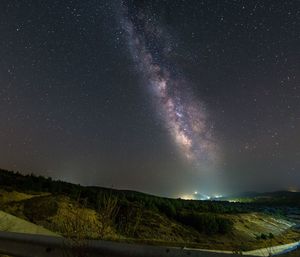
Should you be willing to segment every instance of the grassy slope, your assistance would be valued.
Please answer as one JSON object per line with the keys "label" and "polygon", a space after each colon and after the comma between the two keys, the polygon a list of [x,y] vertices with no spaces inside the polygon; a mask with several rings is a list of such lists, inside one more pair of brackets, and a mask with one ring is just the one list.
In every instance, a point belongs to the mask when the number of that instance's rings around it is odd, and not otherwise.
{"label": "grassy slope", "polygon": [[34,195],[28,194],[21,192],[13,191],[9,192],[2,189],[0,189],[0,203],[3,204],[13,201],[19,201],[29,199],[33,197],[34,197]]}
{"label": "grassy slope", "polygon": [[[16,217],[21,215],[14,216],[8,213],[0,210],[0,230],[5,231],[24,233],[29,233],[49,235],[57,236],[57,234],[43,227],[30,222],[22,217]],[[21,201],[25,201],[46,194],[30,194],[22,192],[12,191],[9,192],[2,189],[0,189],[0,209],[3,210],[5,205],[9,206],[11,202],[17,203]]]}
{"label": "grassy slope", "polygon": [[[234,229],[230,234],[209,236],[200,233],[192,227],[186,226],[169,218],[161,213],[147,210],[142,210],[140,217],[130,219],[126,225],[128,231],[135,227],[134,232],[125,234],[113,226],[106,231],[107,239],[132,242],[139,242],[153,244],[175,245],[211,249],[218,249],[231,250],[235,249],[244,250],[253,249],[273,245],[292,242],[300,238],[298,233],[289,230],[290,224],[273,218],[267,215],[258,213],[240,214],[223,214],[234,222]],[[68,197],[62,196],[42,195],[33,197],[24,193],[20,194],[16,192],[8,192],[11,200],[2,205],[5,211],[32,222],[47,229],[42,233],[49,233],[49,230],[59,233],[69,233],[67,230],[75,226],[81,229],[83,237],[99,238],[97,216],[96,211],[88,208],[77,208],[76,203]],[[268,234],[273,232],[275,239],[263,240],[257,240],[256,236],[262,233]],[[38,231],[36,226],[32,228],[28,225],[27,230],[33,232]],[[15,226],[20,228],[25,226],[23,222],[23,226]],[[1,195],[5,195],[4,190]]]}
{"label": "grassy slope", "polygon": [[26,233],[39,234],[57,236],[57,234],[49,230],[37,225],[9,214],[2,211],[0,211],[0,230],[5,231],[13,232]]}
{"label": "grassy slope", "polygon": [[[188,246],[200,248],[231,250],[246,250],[293,242],[299,240],[299,233],[289,229],[290,224],[266,214],[254,212],[259,209],[243,205],[242,211],[236,209],[237,204],[233,204],[222,202],[206,202],[175,200],[171,200],[130,191],[113,190],[114,195],[119,198],[120,202],[125,201],[125,221],[121,219],[116,219],[113,224],[105,228],[105,239],[109,239],[132,242],[145,242],[151,244],[158,244],[184,246]],[[102,238],[99,229],[101,223],[95,210],[91,209],[97,201],[96,197],[104,192],[112,193],[110,189],[86,187],[39,177],[22,175],[0,170],[0,184],[4,186],[0,190],[0,209],[6,212],[60,234],[70,235],[72,230],[77,232],[76,237],[80,230],[81,237]],[[232,221],[234,225],[231,232],[224,235],[216,233],[209,235],[199,232],[193,227],[184,225],[170,210],[165,204],[171,202],[177,213],[181,211],[189,212],[206,213],[210,216],[216,214]],[[74,199],[78,199],[78,191],[83,199],[87,199],[90,204],[90,209],[83,205],[78,209],[78,204]],[[271,233],[275,235],[275,239],[256,239],[262,233],[267,235]],[[53,196],[50,192],[56,192]],[[38,192],[44,190],[48,192]]]}

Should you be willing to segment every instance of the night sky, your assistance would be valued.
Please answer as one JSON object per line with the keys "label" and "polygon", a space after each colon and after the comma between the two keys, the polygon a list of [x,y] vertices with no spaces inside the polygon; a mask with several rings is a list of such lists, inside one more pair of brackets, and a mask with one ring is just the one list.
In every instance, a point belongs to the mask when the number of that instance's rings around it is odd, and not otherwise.
{"label": "night sky", "polygon": [[254,1],[230,0],[182,1],[170,0],[132,1],[68,0],[62,1],[0,0],[0,167],[25,173],[33,173],[82,184],[137,190],[160,195],[175,197],[191,194],[195,191],[207,194],[220,194],[253,190],[264,191],[286,189],[300,189],[300,2],[279,0]]}

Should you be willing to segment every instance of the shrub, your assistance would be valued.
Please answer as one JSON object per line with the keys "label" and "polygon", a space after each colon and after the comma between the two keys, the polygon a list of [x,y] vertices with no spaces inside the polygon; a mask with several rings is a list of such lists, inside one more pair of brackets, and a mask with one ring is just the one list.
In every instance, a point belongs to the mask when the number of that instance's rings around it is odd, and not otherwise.
{"label": "shrub", "polygon": [[142,207],[138,204],[131,204],[123,202],[119,206],[120,208],[115,220],[115,224],[118,231],[122,234],[128,237],[133,237],[136,235],[136,231],[138,227],[140,224],[142,216]]}
{"label": "shrub", "polygon": [[200,232],[203,232],[207,234],[215,234],[220,233],[224,234],[230,232],[232,229],[233,225],[231,221],[225,218],[209,213],[199,214],[201,213],[197,213],[191,212],[193,213],[181,213],[176,216],[177,220],[182,223],[193,227]]}
{"label": "shrub", "polygon": [[267,235],[266,235],[262,233],[260,237],[262,238],[260,239],[266,240],[267,239]]}
{"label": "shrub", "polygon": [[230,220],[222,217],[218,217],[216,220],[218,224],[219,228],[219,233],[224,234],[231,232],[233,228],[233,222]]}
{"label": "shrub", "polygon": [[48,218],[49,217],[53,216],[57,213],[58,207],[56,200],[51,197],[41,197],[37,198],[33,198],[26,201],[25,200],[24,207],[24,214],[30,221],[34,222],[44,220]]}
{"label": "shrub", "polygon": [[171,218],[175,217],[176,215],[176,210],[172,203],[169,201],[165,201],[161,203],[158,206],[159,211],[160,211],[166,215],[167,216]]}

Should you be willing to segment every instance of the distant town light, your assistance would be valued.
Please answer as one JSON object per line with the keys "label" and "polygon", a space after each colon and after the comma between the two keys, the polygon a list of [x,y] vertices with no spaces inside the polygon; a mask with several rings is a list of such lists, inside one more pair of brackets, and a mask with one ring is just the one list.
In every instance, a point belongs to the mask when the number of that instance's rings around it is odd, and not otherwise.
{"label": "distant town light", "polygon": [[214,198],[222,198],[224,196],[220,194],[216,194],[218,195],[214,195]]}
{"label": "distant town light", "polygon": [[299,192],[297,188],[295,187],[289,187],[288,190],[290,192]]}
{"label": "distant town light", "polygon": [[184,200],[195,200],[195,199],[194,195],[182,195],[180,198]]}

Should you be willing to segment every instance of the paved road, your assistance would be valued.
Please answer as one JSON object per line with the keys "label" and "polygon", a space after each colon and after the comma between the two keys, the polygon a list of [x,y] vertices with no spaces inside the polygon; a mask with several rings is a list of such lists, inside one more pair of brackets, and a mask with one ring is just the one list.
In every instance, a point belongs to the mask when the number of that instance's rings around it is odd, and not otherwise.
{"label": "paved road", "polygon": [[4,232],[0,232],[0,253],[21,257],[55,257],[78,256],[78,253],[84,252],[84,254],[80,256],[97,257],[236,257],[238,255],[221,253],[202,251],[177,247],[172,247],[156,246],[132,244],[105,241],[87,240],[81,243],[83,245],[72,244],[72,242],[61,237],[27,234]]}
{"label": "paved road", "polygon": [[296,242],[294,243],[293,243],[282,245],[271,247],[254,250],[246,252],[243,252],[243,255],[260,256],[268,256],[279,255],[288,252],[292,251],[300,247],[300,242]]}
{"label": "paved road", "polygon": [[[278,255],[292,251],[300,247],[300,241],[298,242],[287,244],[276,246],[264,248],[248,251],[242,251],[241,254],[247,256],[258,256],[267,257],[275,255]],[[233,252],[231,251],[211,250],[202,249],[198,249],[202,251],[213,252],[222,253],[226,253],[228,254]]]}
{"label": "paved road", "polygon": [[[208,250],[202,249],[194,249],[174,247],[153,246],[145,245],[127,244],[123,243],[89,240],[83,245],[84,251],[89,253],[89,257],[138,257],[190,257],[234,257],[238,256],[229,251]],[[40,257],[53,256],[57,257],[62,256],[66,256],[66,251],[74,251],[74,245],[67,241],[61,237],[48,236],[28,234],[5,232],[0,232],[0,253],[23,257]],[[270,253],[274,255],[281,254],[292,250],[300,246],[300,242],[266,248],[259,249],[251,251],[242,252],[243,255],[254,256],[270,256]],[[78,252],[76,248],[74,252]],[[72,254],[72,256],[76,256],[76,254]]]}

